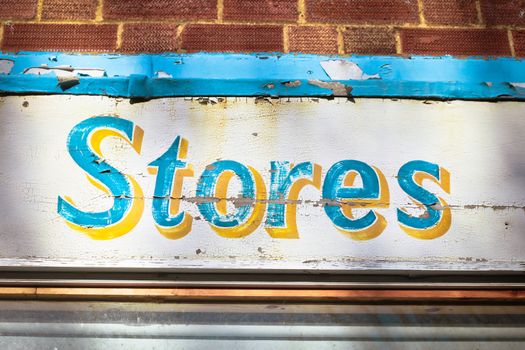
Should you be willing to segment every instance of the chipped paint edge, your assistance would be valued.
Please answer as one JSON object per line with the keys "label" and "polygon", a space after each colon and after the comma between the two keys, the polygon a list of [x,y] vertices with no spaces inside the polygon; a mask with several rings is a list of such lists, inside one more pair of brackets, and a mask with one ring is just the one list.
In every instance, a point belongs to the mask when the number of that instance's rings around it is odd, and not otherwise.
{"label": "chipped paint edge", "polygon": [[525,100],[525,61],[513,58],[483,58],[475,57],[460,59],[449,56],[437,57],[415,56],[411,57],[375,56],[337,56],[278,54],[228,54],[218,53],[122,55],[112,54],[87,55],[50,52],[21,52],[17,53],[0,53],[0,94],[46,94],[101,95],[140,99],[179,96],[262,96],[277,97],[308,96],[329,97],[333,96],[366,97],[457,99],[480,100]]}

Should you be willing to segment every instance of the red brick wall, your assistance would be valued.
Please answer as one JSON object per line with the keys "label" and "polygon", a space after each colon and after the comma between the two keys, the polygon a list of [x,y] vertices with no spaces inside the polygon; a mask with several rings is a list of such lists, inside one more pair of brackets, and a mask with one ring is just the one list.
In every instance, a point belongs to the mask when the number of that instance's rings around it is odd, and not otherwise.
{"label": "red brick wall", "polygon": [[525,0],[0,0],[1,51],[37,50],[83,52],[189,52],[202,51],[225,52],[294,52],[336,54],[354,54],[409,55],[413,54],[436,55],[525,56]]}

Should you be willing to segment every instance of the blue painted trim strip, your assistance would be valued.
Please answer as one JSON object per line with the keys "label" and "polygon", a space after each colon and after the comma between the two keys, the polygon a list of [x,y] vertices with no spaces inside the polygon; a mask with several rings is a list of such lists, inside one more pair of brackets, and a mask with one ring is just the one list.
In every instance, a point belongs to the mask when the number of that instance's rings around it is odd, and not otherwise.
{"label": "blue painted trim strip", "polygon": [[[102,95],[133,98],[149,98],[173,96],[333,96],[350,95],[354,97],[400,97],[456,99],[525,99],[525,61],[511,58],[485,59],[481,58],[423,57],[354,56],[350,57],[282,54],[221,54],[207,53],[147,55],[82,55],[41,52],[23,52],[15,54],[0,54],[0,93],[30,94],[35,93],[49,94]],[[335,65],[341,65],[339,73],[348,74],[349,78],[337,76],[335,72],[322,66],[329,61],[337,61]],[[96,71],[70,71],[74,69],[99,69],[100,77],[92,76]]]}

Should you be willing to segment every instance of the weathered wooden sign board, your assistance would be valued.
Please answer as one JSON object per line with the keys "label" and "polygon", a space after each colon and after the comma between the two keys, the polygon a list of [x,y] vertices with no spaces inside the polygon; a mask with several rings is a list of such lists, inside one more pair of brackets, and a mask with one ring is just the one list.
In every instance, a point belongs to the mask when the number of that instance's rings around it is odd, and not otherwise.
{"label": "weathered wooden sign board", "polygon": [[452,102],[376,99],[341,99],[167,98],[131,105],[128,100],[96,96],[8,96],[0,100],[0,144],[2,148],[0,182],[1,215],[0,220],[0,266],[7,268],[30,268],[35,267],[200,270],[386,271],[390,270],[521,271],[525,262],[525,129],[525,105],[517,102],[492,103],[456,101]]}

